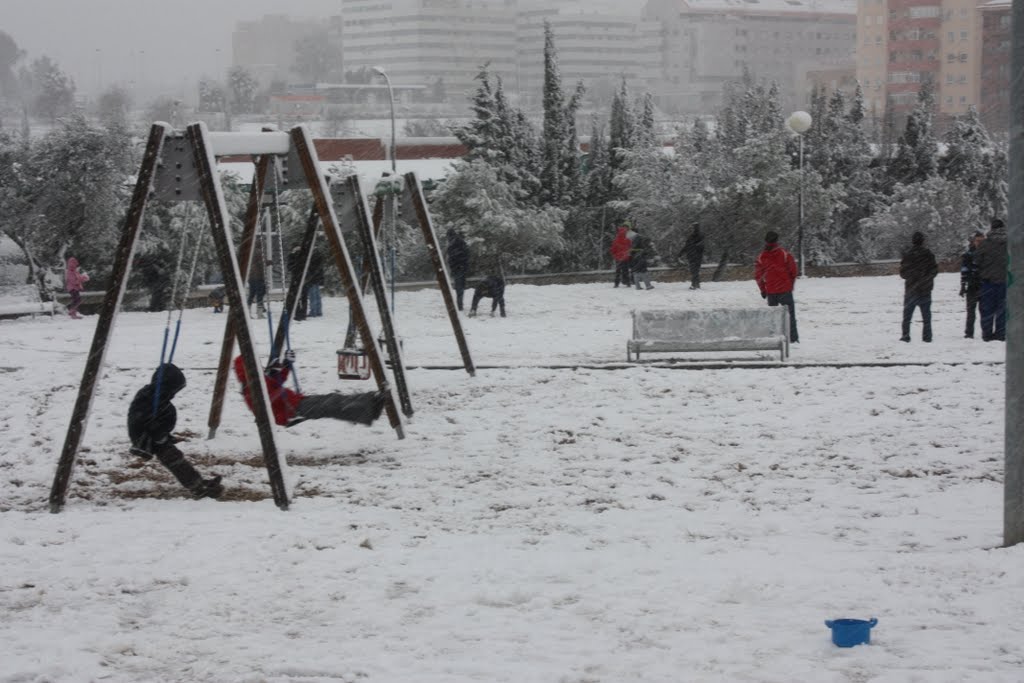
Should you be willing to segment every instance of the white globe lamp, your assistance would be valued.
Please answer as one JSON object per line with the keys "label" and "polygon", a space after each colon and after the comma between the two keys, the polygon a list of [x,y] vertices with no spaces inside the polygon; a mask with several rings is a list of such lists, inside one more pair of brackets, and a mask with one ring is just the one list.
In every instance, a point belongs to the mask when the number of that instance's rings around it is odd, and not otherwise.
{"label": "white globe lamp", "polygon": [[795,111],[786,119],[786,125],[795,133],[801,134],[809,130],[812,124],[812,118],[810,114],[804,111]]}

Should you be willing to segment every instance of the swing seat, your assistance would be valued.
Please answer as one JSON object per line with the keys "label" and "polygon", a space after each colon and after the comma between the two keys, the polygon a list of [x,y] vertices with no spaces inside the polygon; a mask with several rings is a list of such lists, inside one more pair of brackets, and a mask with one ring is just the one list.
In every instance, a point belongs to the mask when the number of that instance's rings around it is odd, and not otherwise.
{"label": "swing seat", "polygon": [[365,350],[356,348],[345,348],[337,350],[338,364],[338,378],[344,380],[366,380],[370,378],[371,373],[367,355]]}

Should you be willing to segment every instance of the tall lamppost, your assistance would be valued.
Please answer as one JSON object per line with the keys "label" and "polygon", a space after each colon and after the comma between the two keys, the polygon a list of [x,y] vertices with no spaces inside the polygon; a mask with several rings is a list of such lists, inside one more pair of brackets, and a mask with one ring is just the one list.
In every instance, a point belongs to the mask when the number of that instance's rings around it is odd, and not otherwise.
{"label": "tall lamppost", "polygon": [[803,241],[804,207],[804,135],[810,128],[812,124],[812,118],[810,114],[804,111],[795,111],[786,120],[787,127],[799,136],[799,164],[800,178],[798,200],[798,231],[797,244],[799,273],[801,277],[805,276],[805,265]]}
{"label": "tall lamppost", "polygon": [[390,210],[389,251],[389,266],[391,274],[392,314],[395,310],[395,288],[396,250],[397,236],[396,232],[397,196],[394,191],[397,183],[396,158],[396,134],[395,105],[393,89],[389,76],[381,66],[373,66],[372,71],[383,77],[387,86],[390,108],[391,138],[390,153],[392,173],[392,189],[388,206]]}
{"label": "tall lamppost", "polygon": [[388,90],[390,109],[391,135],[391,145],[390,150],[392,173],[394,175],[396,171],[396,137],[395,114],[395,107],[394,96],[391,82],[387,73],[380,66],[375,66],[371,69],[376,73],[384,78]]}

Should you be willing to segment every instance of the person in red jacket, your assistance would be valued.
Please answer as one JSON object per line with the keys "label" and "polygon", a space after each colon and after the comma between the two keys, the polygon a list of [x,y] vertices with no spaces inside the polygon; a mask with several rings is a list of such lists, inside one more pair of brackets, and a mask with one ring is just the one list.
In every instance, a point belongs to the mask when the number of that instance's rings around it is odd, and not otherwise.
{"label": "person in red jacket", "polygon": [[785,305],[789,308],[790,331],[790,341],[796,344],[799,340],[795,312],[795,301],[793,295],[794,284],[798,274],[797,264],[792,254],[780,246],[778,233],[770,230],[765,237],[765,247],[758,257],[755,268],[755,279],[763,298],[767,300],[769,306]]}
{"label": "person in red jacket", "polygon": [[630,226],[628,222],[619,228],[610,248],[610,252],[615,262],[615,272],[614,287],[619,287],[620,281],[627,287],[632,286],[632,279],[629,266],[632,241],[627,235],[630,230]]}
{"label": "person in red jacket", "polygon": [[[289,427],[309,419],[332,418],[359,424],[370,425],[382,414],[387,394],[385,391],[356,393],[347,395],[334,393],[323,395],[306,395],[289,389],[285,386],[295,354],[289,350],[283,360],[275,360],[263,371],[275,423],[284,426]],[[234,370],[241,385],[243,396],[248,407],[252,410],[252,398],[242,357],[238,356],[234,361]]]}

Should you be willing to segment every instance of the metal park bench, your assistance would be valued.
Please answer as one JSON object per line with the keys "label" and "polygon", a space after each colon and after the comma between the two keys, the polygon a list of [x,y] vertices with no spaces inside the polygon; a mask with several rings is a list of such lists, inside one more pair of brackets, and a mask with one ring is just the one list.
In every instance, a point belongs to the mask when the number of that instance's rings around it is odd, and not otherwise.
{"label": "metal park bench", "polygon": [[10,317],[22,315],[54,314],[54,301],[41,301],[36,287],[31,285],[20,285],[13,287],[7,287],[0,289],[0,317]]}
{"label": "metal park bench", "polygon": [[632,337],[627,343],[627,360],[633,360],[632,353],[639,362],[641,352],[700,352],[777,350],[783,362],[789,355],[789,333],[788,310],[785,306],[747,309],[673,310],[668,309],[633,311]]}

